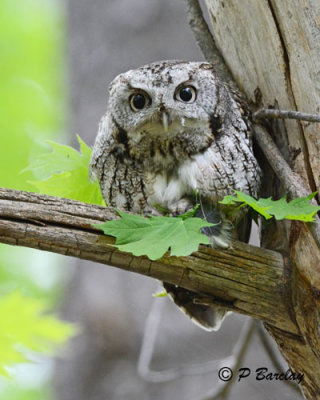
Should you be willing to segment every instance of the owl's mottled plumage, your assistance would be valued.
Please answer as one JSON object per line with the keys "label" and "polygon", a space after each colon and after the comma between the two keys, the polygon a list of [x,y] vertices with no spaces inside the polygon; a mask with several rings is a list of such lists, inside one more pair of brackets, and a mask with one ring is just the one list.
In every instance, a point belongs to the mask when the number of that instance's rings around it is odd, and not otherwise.
{"label": "owl's mottled plumage", "polygon": [[[245,106],[240,96],[216,78],[212,64],[201,62],[161,61],[118,75],[111,84],[108,108],[100,123],[98,135],[94,146],[91,163],[92,175],[98,178],[106,203],[119,209],[141,213],[156,212],[155,204],[167,208],[174,214],[181,213],[192,207],[195,201],[194,193],[196,189],[202,206],[198,213],[200,217],[206,217],[209,221],[222,222],[208,233],[212,238],[213,245],[227,246],[227,238],[231,225],[236,236],[246,241],[248,233],[248,218],[244,215],[239,216],[230,224],[217,204],[226,194],[232,194],[233,188],[255,196],[259,187],[260,171],[252,150],[251,134]],[[207,329],[217,329],[225,313],[222,309],[193,304],[195,293],[165,283],[166,289],[172,294],[176,303],[197,322]]]}

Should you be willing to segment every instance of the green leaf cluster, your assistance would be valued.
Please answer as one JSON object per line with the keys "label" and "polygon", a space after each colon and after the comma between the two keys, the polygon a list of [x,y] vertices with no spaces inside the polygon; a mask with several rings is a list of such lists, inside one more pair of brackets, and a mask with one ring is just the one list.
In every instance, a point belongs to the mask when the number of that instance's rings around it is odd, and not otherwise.
{"label": "green leaf cluster", "polygon": [[93,182],[89,181],[89,165],[91,154],[91,150],[82,139],[78,136],[80,148],[80,152],[78,152],[70,146],[59,144],[49,141],[52,151],[41,155],[35,158],[31,163],[24,171],[32,171],[37,180],[30,181],[37,189],[40,193],[77,200],[91,204],[106,205],[101,195],[99,185],[97,181]]}
{"label": "green leaf cluster", "polygon": [[23,296],[19,291],[14,291],[0,298],[0,319],[1,323],[0,338],[0,374],[8,376],[8,372],[6,368],[14,363],[27,361],[27,357],[25,353],[27,349],[44,353],[50,353],[57,345],[62,343],[75,334],[75,329],[72,325],[60,321],[54,317],[46,314],[46,307],[41,299],[32,298]]}
{"label": "green leaf cluster", "polygon": [[0,186],[22,190],[32,190],[32,186],[27,181],[32,175],[27,174],[22,177],[19,173],[35,155],[42,151],[41,139],[58,138],[63,129],[65,118],[65,91],[63,87],[63,51],[61,30],[62,9],[58,2],[50,2],[39,0],[23,0],[19,1],[1,0],[0,11],[0,145]]}
{"label": "green leaf cluster", "polygon": [[[32,191],[34,187],[28,182],[32,177],[31,170],[21,174],[21,170],[35,157],[43,151],[42,141],[51,138],[59,139],[64,129],[66,110],[66,93],[64,89],[63,41],[62,10],[60,2],[44,2],[40,0],[24,0],[18,1],[2,0],[0,10],[0,187]],[[55,273],[52,259],[58,259],[48,254],[41,256],[29,249],[0,245],[0,287],[1,293],[21,287],[28,298],[15,291],[0,298],[0,373],[7,374],[6,367],[25,360],[27,356],[23,349],[31,349],[46,353],[68,338],[74,330],[72,326],[47,315],[48,304],[53,305],[61,288],[56,283],[59,273]],[[0,392],[3,399],[18,400],[44,400],[48,394],[47,388],[43,386],[43,381],[33,382],[33,387],[24,387],[15,380],[1,379],[0,384]],[[47,279],[45,288],[34,278],[35,268],[43,256],[42,272],[49,268],[52,280]],[[25,368],[27,374],[29,365],[24,365],[20,368]]]}
{"label": "green leaf cluster", "polygon": [[269,219],[273,217],[278,220],[286,219],[291,220],[298,220],[306,222],[310,222],[314,221],[314,217],[320,209],[320,207],[309,203],[315,196],[317,192],[315,192],[307,196],[293,199],[288,203],[285,196],[278,200],[273,200],[271,198],[261,198],[257,200],[250,196],[240,191],[235,190],[236,196],[226,196],[219,204],[232,205],[238,204],[240,208],[245,205],[249,206],[258,213],[265,217],[265,219]]}
{"label": "green leaf cluster", "polygon": [[[174,218],[166,216],[162,217],[158,216],[147,218],[141,216],[118,211],[121,218],[116,220],[94,225],[100,229],[107,235],[116,237],[116,241],[115,245],[119,250],[131,253],[136,256],[146,255],[152,260],[160,259],[170,248],[170,256],[187,256],[198,249],[199,244],[209,244],[209,238],[201,233],[201,227],[214,226],[203,219],[193,217],[197,207],[180,216]],[[224,205],[231,206],[236,205],[240,208],[247,205],[267,219],[274,217],[278,220],[285,219],[298,220],[306,222],[310,222],[314,220],[314,215],[320,210],[320,206],[311,205],[310,202],[316,193],[287,202],[285,197],[275,201],[270,198],[257,200],[250,196],[245,194],[240,191],[235,191],[236,196],[226,196],[220,203]]]}
{"label": "green leaf cluster", "polygon": [[122,251],[129,252],[136,256],[146,255],[152,260],[160,259],[170,248],[170,256],[186,256],[198,250],[199,244],[209,244],[209,238],[200,232],[201,228],[214,226],[201,218],[189,217],[195,213],[193,212],[176,217],[160,216],[154,216],[149,218],[145,218],[141,216],[118,211],[121,219],[94,225],[100,229],[106,234],[117,237],[115,246]]}

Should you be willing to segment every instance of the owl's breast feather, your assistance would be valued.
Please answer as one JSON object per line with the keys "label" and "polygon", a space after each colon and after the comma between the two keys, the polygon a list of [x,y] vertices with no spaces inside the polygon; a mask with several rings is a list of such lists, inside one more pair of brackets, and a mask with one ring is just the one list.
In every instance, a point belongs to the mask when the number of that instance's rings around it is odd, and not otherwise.
{"label": "owl's breast feather", "polygon": [[184,197],[187,188],[184,183],[176,177],[171,176],[164,172],[163,173],[153,174],[148,174],[147,180],[149,183],[149,204],[152,205],[157,204],[170,209],[170,205],[175,203]]}
{"label": "owl's breast feather", "polygon": [[[226,189],[226,187],[221,185],[219,187],[219,179],[213,175],[214,171],[210,171],[210,166],[204,154],[199,157],[193,157],[183,161],[179,164],[176,164],[176,168],[169,173],[165,170],[158,173],[148,173],[147,179],[149,188],[149,204],[158,204],[164,207],[169,208],[173,204],[186,197],[193,199],[196,189],[202,195],[210,199],[213,203],[223,198],[224,194],[229,194],[230,189]],[[217,176],[218,171],[215,171]]]}

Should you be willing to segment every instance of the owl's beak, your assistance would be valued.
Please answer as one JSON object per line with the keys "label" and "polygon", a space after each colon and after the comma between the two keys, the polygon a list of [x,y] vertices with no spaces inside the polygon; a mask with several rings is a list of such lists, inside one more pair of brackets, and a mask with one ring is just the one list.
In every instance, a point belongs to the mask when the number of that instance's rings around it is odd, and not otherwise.
{"label": "owl's beak", "polygon": [[162,114],[162,122],[164,130],[165,133],[169,132],[168,131],[169,120],[167,112],[163,111]]}

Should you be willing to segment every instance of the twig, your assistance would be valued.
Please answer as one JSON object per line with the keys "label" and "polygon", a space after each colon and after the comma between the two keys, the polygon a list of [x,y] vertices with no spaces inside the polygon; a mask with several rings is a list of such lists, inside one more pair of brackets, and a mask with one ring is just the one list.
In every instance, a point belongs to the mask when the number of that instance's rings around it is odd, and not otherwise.
{"label": "twig", "polygon": [[256,111],[253,115],[253,119],[255,122],[259,122],[259,120],[264,119],[292,119],[304,121],[315,122],[320,122],[320,115],[314,114],[310,114],[297,111],[293,111],[274,109],[263,109]]}
{"label": "twig", "polygon": [[[244,324],[241,332],[240,337],[235,346],[232,352],[236,361],[231,368],[232,371],[236,371],[238,370],[245,355],[247,351],[252,337],[255,330],[255,325],[254,320],[248,319]],[[213,390],[215,391],[203,400],[216,400],[220,398],[225,398],[229,390],[230,390],[235,379],[235,375],[233,378],[227,382],[220,388]]]}
{"label": "twig", "polygon": [[150,368],[154,351],[155,344],[158,331],[158,327],[161,319],[161,313],[166,300],[162,299],[155,299],[147,317],[141,349],[138,362],[138,371],[141,377],[148,382],[157,383],[162,383],[174,380],[184,376],[190,376],[207,374],[211,372],[217,372],[221,366],[230,366],[231,370],[237,362],[237,356],[242,347],[246,330],[243,326],[243,333],[241,333],[230,355],[222,359],[217,359],[206,362],[189,364],[157,371]]}
{"label": "twig", "polygon": [[163,308],[165,303],[165,299],[154,299],[154,300],[147,317],[144,332],[138,363],[138,371],[140,375],[145,381],[155,383],[162,383],[174,380],[184,376],[190,376],[207,374],[215,372],[216,374],[221,366],[227,366],[233,370],[238,363],[238,358],[242,353],[243,346],[247,345],[248,324],[245,322],[238,339],[233,347],[230,355],[221,359],[215,359],[207,362],[199,363],[193,363],[176,367],[167,368],[163,370],[152,370],[150,366],[152,361],[160,321]]}
{"label": "twig", "polygon": [[278,177],[282,184],[286,192],[293,198],[306,196],[310,193],[306,188],[304,183],[302,179],[299,175],[292,171],[289,165],[283,157],[280,151],[271,137],[264,127],[256,124],[253,127],[254,131],[254,135],[256,140],[268,161],[270,165]]}
{"label": "twig", "polygon": [[214,65],[216,73],[221,80],[225,82],[234,87],[238,87],[237,86],[234,79],[221,54],[216,45],[207,23],[204,18],[200,4],[198,0],[185,0],[187,7],[187,12],[190,26],[194,34],[195,39],[203,54],[206,60]]}

